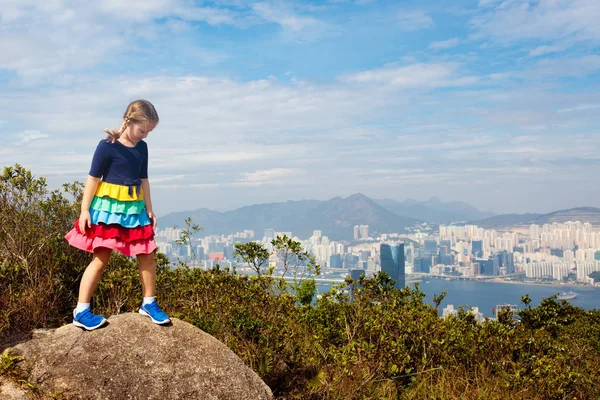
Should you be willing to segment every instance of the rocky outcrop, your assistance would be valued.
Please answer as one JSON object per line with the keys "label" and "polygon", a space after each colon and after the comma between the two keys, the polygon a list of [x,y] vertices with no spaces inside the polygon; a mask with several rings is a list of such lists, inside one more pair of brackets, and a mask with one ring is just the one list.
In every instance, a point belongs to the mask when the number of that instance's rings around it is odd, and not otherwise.
{"label": "rocky outcrop", "polygon": [[194,399],[250,399],[257,400],[274,398],[268,386],[227,347],[221,342],[192,325],[177,319],[170,326],[157,326],[146,317],[131,313],[110,317],[108,326],[94,331],[84,331],[70,324],[55,330],[35,332],[32,339],[8,350],[15,354],[24,356],[18,367],[27,372],[29,382],[39,386],[43,391],[59,393],[66,399],[141,399],[145,400]]}
{"label": "rocky outcrop", "polygon": [[14,382],[8,378],[0,376],[0,399],[5,400],[29,400],[31,396],[29,396],[27,391],[21,388]]}

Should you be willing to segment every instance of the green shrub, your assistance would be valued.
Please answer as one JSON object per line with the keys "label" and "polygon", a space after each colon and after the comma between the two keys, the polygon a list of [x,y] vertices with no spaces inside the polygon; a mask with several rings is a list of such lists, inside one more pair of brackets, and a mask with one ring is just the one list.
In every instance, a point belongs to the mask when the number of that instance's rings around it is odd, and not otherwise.
{"label": "green shrub", "polygon": [[[519,313],[520,323],[509,316],[477,324],[470,313],[460,311],[456,317],[438,318],[438,310],[443,294],[435,298],[433,307],[424,302],[425,295],[418,287],[395,289],[390,278],[382,273],[368,279],[348,280],[313,302],[314,282],[310,279],[293,280],[289,286],[262,268],[266,253],[257,245],[235,246],[239,256],[256,267],[260,274],[252,277],[217,268],[206,271],[185,266],[174,268],[163,255],[157,254],[157,290],[161,305],[172,316],[192,323],[225,343],[266,381],[279,399],[533,399],[600,398],[596,376],[600,366],[600,310],[586,311],[554,298],[546,299],[537,307],[531,307],[527,296],[523,300],[526,308]],[[81,184],[66,185],[64,192],[48,191],[44,179],[33,177],[30,172],[17,165],[5,169],[0,179],[0,335],[29,331],[39,327],[57,327],[70,321],[81,275],[90,260],[89,254],[70,248],[63,237],[78,216]],[[114,253],[93,298],[95,310],[106,315],[136,310],[142,297],[136,261]],[[292,267],[304,257],[314,272],[319,268],[296,243],[287,238],[276,243],[278,251],[290,251],[301,256],[285,256]],[[2,371],[6,374],[14,360],[2,358]],[[66,193],[75,197],[73,201],[66,199]]]}

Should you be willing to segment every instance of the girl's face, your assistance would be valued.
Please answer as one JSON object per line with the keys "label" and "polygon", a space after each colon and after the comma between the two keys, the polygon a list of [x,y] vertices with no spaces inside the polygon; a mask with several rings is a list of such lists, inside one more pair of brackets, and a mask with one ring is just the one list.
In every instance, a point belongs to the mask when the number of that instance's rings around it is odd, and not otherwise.
{"label": "girl's face", "polygon": [[156,126],[156,122],[150,122],[132,124],[129,128],[129,133],[128,135],[130,140],[134,143],[136,143],[143,139],[145,139],[148,135]]}

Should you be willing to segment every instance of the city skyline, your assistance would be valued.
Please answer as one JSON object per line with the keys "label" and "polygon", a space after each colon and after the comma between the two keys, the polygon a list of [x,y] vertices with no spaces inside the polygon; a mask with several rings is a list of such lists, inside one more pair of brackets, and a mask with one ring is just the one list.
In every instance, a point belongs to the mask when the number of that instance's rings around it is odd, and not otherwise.
{"label": "city skyline", "polygon": [[[475,225],[439,225],[437,229],[403,234],[395,233],[364,237],[349,243],[332,239],[319,230],[313,230],[310,237],[299,237],[292,232],[279,232],[271,228],[264,229],[264,235],[249,229],[239,232],[222,235],[200,235],[185,245],[175,242],[182,232],[180,228],[172,227],[157,231],[156,237],[159,249],[169,257],[194,262],[194,267],[211,268],[218,263],[230,267],[241,264],[233,256],[235,243],[255,241],[271,250],[274,238],[286,236],[298,241],[302,248],[313,255],[322,268],[324,274],[335,280],[344,279],[346,272],[355,277],[359,270],[371,274],[381,271],[386,272],[396,283],[397,287],[404,287],[406,274],[414,274],[418,277],[431,277],[476,280],[505,279],[504,282],[517,281],[522,283],[538,281],[546,283],[595,285],[596,278],[591,275],[600,273],[600,230],[589,223],[571,221],[569,222],[529,226],[527,231],[485,229]],[[281,260],[273,253],[269,259],[272,265],[281,267]],[[368,230],[368,226],[362,225],[355,228]]]}
{"label": "city skyline", "polygon": [[47,179],[52,189],[74,180],[85,181],[93,152],[105,128],[117,128],[128,101],[144,97],[155,104],[162,121],[147,139],[150,152],[149,168],[155,211],[160,214],[203,207],[224,210],[244,205],[307,199],[324,200],[359,192],[373,198],[426,199],[436,196],[448,201],[465,201],[483,211],[498,213],[543,213],[583,206],[600,207],[600,187],[596,184],[600,161],[596,149],[600,147],[599,32],[600,4],[593,0],[524,1],[476,0],[447,3],[441,1],[329,0],[304,2],[265,0],[208,1],[160,0],[148,2],[105,0],[88,4],[66,0],[34,3],[0,0],[0,166],[18,163]]}

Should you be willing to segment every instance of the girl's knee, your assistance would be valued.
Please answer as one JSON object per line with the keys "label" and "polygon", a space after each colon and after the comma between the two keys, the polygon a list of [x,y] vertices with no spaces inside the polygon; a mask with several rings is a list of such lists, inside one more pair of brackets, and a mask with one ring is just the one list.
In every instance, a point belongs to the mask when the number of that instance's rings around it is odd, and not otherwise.
{"label": "girl's knee", "polygon": [[137,255],[139,265],[141,266],[144,265],[153,265],[155,264],[154,255],[153,253],[149,254],[141,254]]}
{"label": "girl's knee", "polygon": [[106,268],[107,264],[108,263],[103,260],[98,258],[94,258],[88,267],[101,272],[102,271]]}
{"label": "girl's knee", "polygon": [[92,261],[89,266],[101,271],[104,270],[107,265],[111,255],[112,251],[108,249],[101,248],[94,251],[94,256]]}

